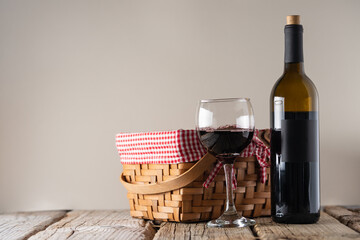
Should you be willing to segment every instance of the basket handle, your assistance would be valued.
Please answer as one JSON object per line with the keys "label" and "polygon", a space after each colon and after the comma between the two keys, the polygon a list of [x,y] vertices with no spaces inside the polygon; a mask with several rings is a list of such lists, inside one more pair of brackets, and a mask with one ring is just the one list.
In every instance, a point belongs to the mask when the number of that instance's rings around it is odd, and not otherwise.
{"label": "basket handle", "polygon": [[142,184],[134,184],[126,182],[123,172],[120,177],[120,181],[129,192],[139,194],[156,194],[170,191],[181,188],[189,184],[199,177],[206,170],[216,161],[216,157],[209,153],[207,153],[194,165],[188,170],[182,174],[170,180],[156,183],[148,184],[140,185]]}

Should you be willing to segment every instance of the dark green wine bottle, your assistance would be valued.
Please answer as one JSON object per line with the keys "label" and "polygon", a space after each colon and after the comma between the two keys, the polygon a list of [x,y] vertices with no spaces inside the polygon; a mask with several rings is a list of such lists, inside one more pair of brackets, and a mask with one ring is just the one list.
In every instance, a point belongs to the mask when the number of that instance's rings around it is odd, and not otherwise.
{"label": "dark green wine bottle", "polygon": [[307,77],[304,71],[303,48],[303,28],[301,24],[299,15],[287,16],[287,24],[285,27],[285,64],[284,73],[275,84],[272,90],[270,99],[271,119],[271,212],[273,221],[280,223],[314,223],[318,221],[320,214],[319,157],[319,137],[318,94],[315,86],[311,80]]}

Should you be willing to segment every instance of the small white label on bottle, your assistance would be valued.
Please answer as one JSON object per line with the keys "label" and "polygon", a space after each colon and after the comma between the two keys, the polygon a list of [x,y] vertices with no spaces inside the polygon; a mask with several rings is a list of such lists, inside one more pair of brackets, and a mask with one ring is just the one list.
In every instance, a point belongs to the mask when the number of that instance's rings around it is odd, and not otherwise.
{"label": "small white label on bottle", "polygon": [[285,101],[284,97],[279,97],[275,96],[274,99],[274,129],[276,130],[280,130],[281,128],[281,120],[285,119],[284,118],[284,101]]}

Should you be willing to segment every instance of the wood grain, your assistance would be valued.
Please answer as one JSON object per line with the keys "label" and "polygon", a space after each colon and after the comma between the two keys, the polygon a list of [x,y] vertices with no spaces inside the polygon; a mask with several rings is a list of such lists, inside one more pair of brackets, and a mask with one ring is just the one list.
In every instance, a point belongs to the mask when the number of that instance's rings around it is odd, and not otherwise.
{"label": "wood grain", "polygon": [[5,214],[0,214],[0,239],[4,240],[9,239],[15,240],[16,239],[20,240],[21,239],[26,239],[30,236],[44,229],[48,226],[62,218],[66,213],[66,211],[43,211],[39,212],[29,212]]}
{"label": "wood grain", "polygon": [[50,226],[43,231],[29,238],[30,240],[43,239],[118,239],[126,239],[149,240],[154,238],[155,231],[149,222],[147,224],[144,220],[131,218],[129,210],[115,211],[108,210],[104,211],[96,210],[98,211],[73,211],[68,213],[64,218]]}
{"label": "wood grain", "polygon": [[218,240],[241,239],[360,239],[360,233],[354,230],[358,230],[360,220],[359,216],[360,212],[359,209],[350,209],[335,206],[324,208],[327,213],[323,212],[318,223],[307,225],[294,224],[290,225],[284,224],[276,224],[269,218],[256,218],[257,223],[253,229],[247,228],[225,228],[221,229],[207,228],[205,223],[195,223],[191,224],[181,223],[163,223],[156,235],[152,224],[141,219],[130,218],[129,210],[113,211],[109,210],[103,211],[98,210],[88,211],[49,211],[5,214],[0,215],[0,239],[71,239],[100,239],[149,240],[154,238],[158,240],[167,239],[183,240],[192,239],[202,239],[207,240],[214,239]]}
{"label": "wood grain", "polygon": [[337,219],[342,223],[347,226],[357,231],[358,232],[360,232],[360,213],[359,209],[348,209],[344,207],[336,206],[329,206],[324,208],[325,213],[326,212]]}
{"label": "wood grain", "polygon": [[180,223],[164,223],[156,234],[154,240],[172,239],[177,240],[185,240],[189,239],[202,240],[210,240],[214,239],[219,240],[226,240],[235,239],[233,240],[242,239],[255,239],[255,238],[250,228],[207,228],[205,223],[194,223],[190,224]]}
{"label": "wood grain", "polygon": [[269,218],[260,218],[256,219],[257,223],[254,229],[255,233],[262,239],[326,239],[360,239],[360,234],[344,225],[339,223],[336,219],[330,216],[326,213],[322,212],[319,222],[316,224],[279,224],[275,223]]}

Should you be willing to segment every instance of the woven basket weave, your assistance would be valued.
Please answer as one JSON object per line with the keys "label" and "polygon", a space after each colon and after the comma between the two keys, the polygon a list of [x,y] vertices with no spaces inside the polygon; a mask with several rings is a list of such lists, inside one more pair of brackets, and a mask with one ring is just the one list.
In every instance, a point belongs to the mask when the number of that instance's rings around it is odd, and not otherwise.
{"label": "woven basket weave", "polygon": [[[129,201],[131,216],[139,218],[164,221],[189,222],[205,221],[219,217],[224,210],[226,195],[225,178],[223,170],[221,170],[207,189],[201,186],[206,179],[216,163],[216,159],[210,154],[206,154],[202,159],[197,162],[191,163],[169,164],[129,164],[123,165],[123,173],[120,179],[124,185],[129,191],[127,195]],[[267,180],[264,184],[259,181],[259,166],[255,156],[247,158],[237,158],[235,164],[235,171],[237,182],[237,187],[234,191],[234,201],[238,212],[244,216],[249,217],[267,216],[270,215],[270,186],[269,167],[267,170]]]}

